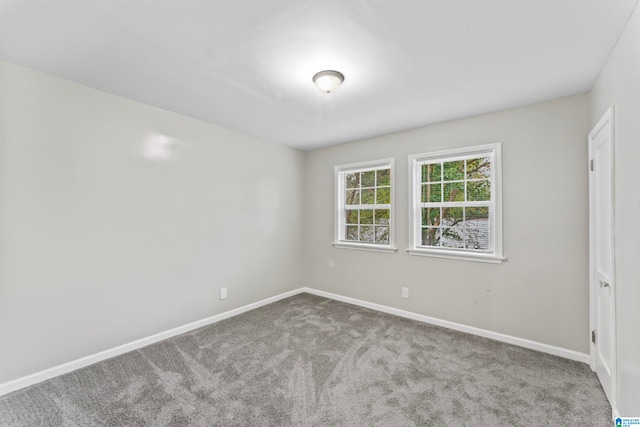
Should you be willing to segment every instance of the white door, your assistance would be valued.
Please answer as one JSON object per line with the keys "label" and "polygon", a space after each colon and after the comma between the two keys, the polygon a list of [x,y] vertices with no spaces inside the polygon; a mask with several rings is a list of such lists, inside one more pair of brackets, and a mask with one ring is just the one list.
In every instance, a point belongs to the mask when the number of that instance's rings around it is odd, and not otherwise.
{"label": "white door", "polygon": [[590,173],[589,187],[590,203],[590,303],[592,337],[591,350],[591,366],[595,371],[612,406],[614,408],[615,392],[615,301],[613,211],[614,192],[613,155],[613,108],[612,106],[589,134]]}

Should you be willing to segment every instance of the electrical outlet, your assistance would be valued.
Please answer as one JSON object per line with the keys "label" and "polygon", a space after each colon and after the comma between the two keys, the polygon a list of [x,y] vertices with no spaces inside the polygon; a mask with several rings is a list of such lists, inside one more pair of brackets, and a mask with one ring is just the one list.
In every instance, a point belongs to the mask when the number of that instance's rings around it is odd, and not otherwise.
{"label": "electrical outlet", "polygon": [[401,294],[403,298],[409,298],[409,288],[407,287],[402,287],[401,290]]}
{"label": "electrical outlet", "polygon": [[227,298],[227,288],[221,288],[220,291],[220,299],[222,300]]}

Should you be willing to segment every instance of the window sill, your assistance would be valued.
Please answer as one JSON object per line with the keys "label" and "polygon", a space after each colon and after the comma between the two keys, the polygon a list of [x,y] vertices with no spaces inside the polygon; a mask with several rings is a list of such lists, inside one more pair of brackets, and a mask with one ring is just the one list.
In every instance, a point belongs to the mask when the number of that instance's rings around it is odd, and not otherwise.
{"label": "window sill", "polygon": [[433,251],[421,249],[407,249],[407,251],[410,255],[432,257],[437,258],[452,259],[487,263],[500,264],[507,258],[501,256],[480,254],[472,254],[443,251]]}
{"label": "window sill", "polygon": [[350,249],[371,251],[378,252],[393,253],[397,252],[397,248],[389,246],[378,245],[372,244],[352,243],[346,242],[335,242],[331,244],[337,248],[346,249]]}

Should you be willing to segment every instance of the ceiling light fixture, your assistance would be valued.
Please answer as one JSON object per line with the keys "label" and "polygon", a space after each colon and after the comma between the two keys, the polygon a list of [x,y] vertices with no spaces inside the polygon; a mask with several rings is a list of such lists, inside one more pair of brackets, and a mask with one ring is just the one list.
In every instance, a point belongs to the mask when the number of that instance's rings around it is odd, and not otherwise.
{"label": "ceiling light fixture", "polygon": [[344,75],[338,71],[330,70],[325,70],[317,73],[313,76],[313,81],[320,90],[324,93],[331,93],[337,90],[344,80]]}

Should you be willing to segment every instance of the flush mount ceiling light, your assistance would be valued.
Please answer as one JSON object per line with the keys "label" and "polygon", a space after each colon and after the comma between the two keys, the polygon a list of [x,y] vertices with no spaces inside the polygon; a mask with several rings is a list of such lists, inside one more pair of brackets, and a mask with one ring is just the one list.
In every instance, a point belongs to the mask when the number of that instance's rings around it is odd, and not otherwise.
{"label": "flush mount ceiling light", "polygon": [[344,75],[338,71],[330,70],[325,70],[317,73],[313,76],[313,80],[319,89],[324,93],[331,93],[337,90],[344,80]]}

